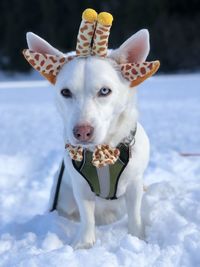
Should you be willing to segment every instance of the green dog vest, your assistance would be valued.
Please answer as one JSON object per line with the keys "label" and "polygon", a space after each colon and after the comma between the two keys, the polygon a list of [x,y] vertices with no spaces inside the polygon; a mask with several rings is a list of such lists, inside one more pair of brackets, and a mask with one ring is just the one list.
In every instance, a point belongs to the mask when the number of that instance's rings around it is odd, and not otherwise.
{"label": "green dog vest", "polygon": [[[115,164],[104,166],[106,167],[96,168],[92,163],[92,157],[93,153],[85,148],[83,154],[83,159],[80,163],[80,161],[71,160],[74,167],[87,182],[90,187],[92,192],[94,192],[96,196],[106,199],[110,200],[117,199],[116,194],[119,181],[120,178],[129,161],[131,151],[131,147],[134,145],[135,141],[136,127],[135,130],[130,133],[129,137],[125,138],[126,140],[118,145],[117,147],[120,151],[120,155]],[[55,210],[57,205],[58,198],[63,175],[65,167],[63,159],[58,179],[54,201],[51,211]]]}
{"label": "green dog vest", "polygon": [[[129,161],[129,146],[126,145],[122,143],[120,143],[117,147],[120,151],[120,155],[118,159],[115,163],[115,164],[104,166],[106,167],[96,168],[92,163],[92,158],[93,152],[84,149],[83,158],[82,162],[73,160],[72,161],[74,167],[82,176],[88,183],[92,191],[93,192],[98,196],[107,199],[116,199],[117,186],[118,186],[119,179],[122,173],[127,165]],[[104,186],[99,182],[104,179]],[[105,188],[106,184],[109,188],[108,192]],[[99,176],[105,176],[103,177],[99,178],[101,177]],[[107,195],[106,196],[106,191],[107,191]]]}

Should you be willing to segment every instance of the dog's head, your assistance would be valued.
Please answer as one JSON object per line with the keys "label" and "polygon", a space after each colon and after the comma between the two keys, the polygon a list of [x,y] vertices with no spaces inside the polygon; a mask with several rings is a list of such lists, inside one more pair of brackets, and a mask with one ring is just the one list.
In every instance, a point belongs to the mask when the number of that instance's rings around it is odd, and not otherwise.
{"label": "dog's head", "polygon": [[[106,137],[111,134],[117,122],[123,115],[123,113],[135,108],[134,103],[134,98],[135,90],[131,87],[134,87],[153,74],[159,68],[159,61],[145,62],[149,52],[149,34],[147,30],[141,30],[135,34],[124,43],[117,49],[108,53],[102,48],[98,49],[94,47],[95,39],[93,39],[93,51],[89,56],[87,50],[89,46],[81,51],[77,48],[76,56],[64,54],[53,47],[44,40],[32,33],[27,33],[27,41],[29,49],[24,52],[26,58],[33,67],[41,72],[49,81],[55,85],[57,106],[64,123],[65,133],[65,142],[74,145],[93,145],[106,143]],[[81,25],[83,30],[86,25]],[[80,54],[85,52],[86,55]],[[98,38],[97,36],[92,38]]]}

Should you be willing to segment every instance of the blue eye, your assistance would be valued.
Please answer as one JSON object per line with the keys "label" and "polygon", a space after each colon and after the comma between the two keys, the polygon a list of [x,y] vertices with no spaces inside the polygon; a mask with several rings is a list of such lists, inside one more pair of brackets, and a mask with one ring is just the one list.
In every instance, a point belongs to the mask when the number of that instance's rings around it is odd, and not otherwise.
{"label": "blue eye", "polygon": [[100,97],[104,97],[110,95],[112,91],[110,91],[112,90],[106,87],[104,87],[100,89],[97,95]]}

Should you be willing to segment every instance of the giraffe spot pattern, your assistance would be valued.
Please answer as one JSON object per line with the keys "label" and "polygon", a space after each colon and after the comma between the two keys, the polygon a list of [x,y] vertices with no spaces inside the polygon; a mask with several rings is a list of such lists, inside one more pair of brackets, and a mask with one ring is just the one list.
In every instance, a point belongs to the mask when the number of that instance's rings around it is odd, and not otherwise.
{"label": "giraffe spot pattern", "polygon": [[[107,40],[105,41],[98,42],[99,47],[100,46],[103,46],[107,44]],[[105,47],[104,48],[105,50]]]}
{"label": "giraffe spot pattern", "polygon": [[29,62],[32,66],[35,66],[36,63],[35,62],[33,59],[30,59]]}
{"label": "giraffe spot pattern", "polygon": [[80,38],[81,40],[86,41],[87,41],[87,38],[82,34],[81,33]]}
{"label": "giraffe spot pattern", "polygon": [[149,64],[148,68],[151,70],[153,67],[153,63]]}
{"label": "giraffe spot pattern", "polygon": [[91,46],[92,38],[94,33],[95,27],[96,22],[89,22],[85,20],[82,20],[79,30],[78,36],[77,37],[76,54],[80,56],[82,55],[83,56],[89,55],[91,51]]}
{"label": "giraffe spot pattern", "polygon": [[35,56],[35,60],[39,60],[39,55],[37,53]]}
{"label": "giraffe spot pattern", "polygon": [[[109,145],[97,145],[93,153],[92,164],[97,168],[105,166],[109,164],[114,164],[117,160],[120,154],[120,153],[119,149],[110,147]],[[65,147],[67,150],[69,154],[72,159],[78,161],[82,161],[83,159],[83,148],[78,146],[78,147],[73,146],[69,144],[66,144]]]}
{"label": "giraffe spot pattern", "polygon": [[106,47],[101,47],[98,49],[98,53],[102,52],[102,51],[106,50]]}
{"label": "giraffe spot pattern", "polygon": [[80,146],[76,147],[69,144],[66,144],[65,148],[68,150],[70,157],[74,160],[78,161],[82,161],[83,157],[83,148],[79,147]]}
{"label": "giraffe spot pattern", "polygon": [[86,26],[85,24],[81,29],[80,27],[80,30],[83,34],[85,30],[86,31],[88,28],[87,24]]}
{"label": "giraffe spot pattern", "polygon": [[108,40],[109,35],[101,35],[100,38],[100,40],[105,40],[103,39]]}
{"label": "giraffe spot pattern", "polygon": [[83,47],[88,47],[90,45],[89,42],[85,42],[84,44],[83,42]]}
{"label": "giraffe spot pattern", "polygon": [[69,56],[71,57],[66,57],[55,55],[43,54],[31,51],[32,50],[26,49],[23,52],[24,56],[29,63],[38,71],[45,75],[51,75],[55,77],[58,73],[61,67],[67,62],[73,59],[75,57]]}
{"label": "giraffe spot pattern", "polygon": [[127,64],[125,68],[126,70],[130,70],[131,69],[131,65],[129,64]]}
{"label": "giraffe spot pattern", "polygon": [[134,81],[138,79],[139,78],[146,77],[150,77],[148,76],[151,72],[155,65],[156,68],[156,64],[153,64],[156,62],[145,62],[141,63],[130,63],[120,64],[120,68],[121,72],[124,77],[125,78],[130,81]]}
{"label": "giraffe spot pattern", "polygon": [[87,49],[83,50],[82,51],[83,54],[87,54],[88,49],[87,51]]}
{"label": "giraffe spot pattern", "polygon": [[95,33],[101,35],[103,34],[103,31],[101,31],[97,29],[96,29]]}
{"label": "giraffe spot pattern", "polygon": [[49,57],[53,63],[56,63],[56,59],[52,56]]}
{"label": "giraffe spot pattern", "polygon": [[[133,75],[137,75],[138,73],[138,72],[135,68],[130,66],[131,72]],[[143,74],[143,73],[142,72],[142,74]]]}
{"label": "giraffe spot pattern", "polygon": [[141,67],[141,69],[140,70],[143,75],[146,74],[146,70],[145,67]]}
{"label": "giraffe spot pattern", "polygon": [[89,37],[90,36],[93,36],[93,33],[95,32],[92,31],[88,32]]}
{"label": "giraffe spot pattern", "polygon": [[120,154],[120,153],[119,149],[113,148],[108,145],[98,145],[99,146],[96,146],[94,154],[93,152],[93,157],[92,161],[93,165],[99,168],[105,166],[109,164],[114,164],[117,160]]}
{"label": "giraffe spot pattern", "polygon": [[60,63],[64,63],[65,62],[65,58],[63,56],[59,61]]}
{"label": "giraffe spot pattern", "polygon": [[94,33],[93,42],[92,53],[93,55],[97,55],[101,57],[105,57],[107,54],[107,50],[108,40],[110,32],[110,30],[111,26],[104,26],[98,22],[96,26],[95,35]]}
{"label": "giraffe spot pattern", "polygon": [[48,70],[52,69],[53,65],[51,64],[50,64],[46,66],[46,70]]}

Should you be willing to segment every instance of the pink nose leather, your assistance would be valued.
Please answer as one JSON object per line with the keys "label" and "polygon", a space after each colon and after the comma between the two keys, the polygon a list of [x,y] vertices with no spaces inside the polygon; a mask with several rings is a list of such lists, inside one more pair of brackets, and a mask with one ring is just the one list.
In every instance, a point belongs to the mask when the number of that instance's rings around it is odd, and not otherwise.
{"label": "pink nose leather", "polygon": [[78,125],[74,127],[73,132],[74,136],[77,140],[85,142],[90,140],[93,134],[94,130],[94,128],[88,125]]}

